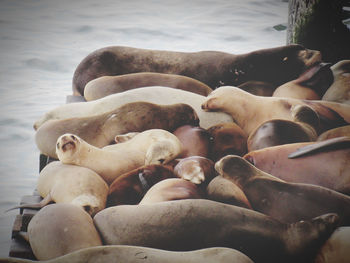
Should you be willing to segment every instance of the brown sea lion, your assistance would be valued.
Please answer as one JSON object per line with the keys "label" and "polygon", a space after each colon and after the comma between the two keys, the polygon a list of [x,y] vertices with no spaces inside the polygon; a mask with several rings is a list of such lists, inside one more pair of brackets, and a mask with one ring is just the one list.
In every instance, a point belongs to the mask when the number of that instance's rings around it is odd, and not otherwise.
{"label": "brown sea lion", "polygon": [[122,175],[113,181],[109,188],[108,199],[107,205],[110,206],[125,204],[138,204],[141,200],[146,192],[155,184],[160,181],[169,178],[175,178],[176,176],[171,168],[163,165],[146,165],[139,168],[133,170]]}
{"label": "brown sea lion", "polygon": [[245,254],[256,263],[267,262],[310,262],[320,248],[332,233],[338,224],[338,216],[334,214],[328,214],[311,220],[288,224],[282,223],[267,216],[252,210],[203,199],[188,199],[141,205],[124,205],[107,208],[95,215],[94,222],[105,244],[145,246],[155,248],[177,251],[186,251],[209,247],[222,246],[236,249]]}
{"label": "brown sea lion", "polygon": [[113,94],[136,88],[151,86],[162,86],[185,90],[196,93],[200,95],[206,96],[213,90],[200,81],[184,76],[173,74],[169,74],[145,72],[141,72],[139,73],[134,73],[116,76],[103,76],[92,80],[87,83],[84,89],[84,96],[87,101],[94,100]]}
{"label": "brown sea lion", "polygon": [[261,96],[272,96],[272,95],[276,88],[276,86],[272,84],[267,82],[250,80],[250,81],[245,82],[237,86],[239,88],[254,95]]}
{"label": "brown sea lion", "polygon": [[229,180],[221,176],[217,176],[211,180],[207,187],[207,198],[211,200],[242,207],[251,209],[251,206],[247,198],[244,193],[236,184]]}
{"label": "brown sea lion", "polygon": [[326,131],[318,136],[317,141],[321,141],[333,138],[346,136],[349,137],[350,137],[350,125],[345,125],[347,126],[344,126],[336,128]]}
{"label": "brown sea lion", "polygon": [[332,66],[331,69],[333,73],[334,77],[334,81],[333,83],[322,97],[322,100],[338,102],[343,103],[350,104],[350,60],[342,60]]}
{"label": "brown sea lion", "polygon": [[176,158],[181,152],[181,144],[175,135],[164,130],[152,129],[141,133],[126,142],[109,146],[108,149],[104,148],[103,149],[93,146],[74,134],[64,134],[58,138],[56,148],[57,155],[61,163],[78,165],[89,168],[98,173],[109,185],[117,178],[123,174],[140,167],[144,165],[153,164],[164,164]]}
{"label": "brown sea lion", "polygon": [[304,105],[297,105],[292,107],[291,111],[292,111],[293,120],[273,119],[265,122],[256,128],[250,135],[247,140],[247,144],[248,152],[261,149],[268,147],[290,143],[315,141],[317,137],[317,131],[319,127],[319,118],[316,112],[311,107]]}
{"label": "brown sea lion", "polygon": [[146,102],[136,102],[123,105],[115,110],[107,113],[95,116],[60,120],[53,120],[46,123],[38,129],[35,135],[35,139],[37,146],[42,153],[56,159],[55,146],[58,138],[65,133],[71,133],[80,137],[89,143],[97,147],[103,147],[113,143],[116,135],[131,132],[139,132],[151,129],[164,129],[172,132],[178,127],[187,124],[195,125],[198,121],[198,117],[192,108],[186,104],[162,105],[158,105]]}
{"label": "brown sea lion", "polygon": [[39,260],[46,260],[61,256],[80,249],[90,247],[102,245],[101,239],[97,231],[89,214],[79,207],[71,204],[64,204],[51,204],[44,207],[36,213],[29,223],[28,226],[28,232],[29,242],[35,257]]}
{"label": "brown sea lion", "polygon": [[317,112],[320,118],[321,129],[322,131],[336,127],[343,126],[350,122],[350,105],[323,101],[312,101],[287,98],[268,97],[256,96],[235,87],[225,86],[215,90],[207,96],[207,100],[202,105],[202,109],[209,111],[214,111],[225,112],[231,115],[235,122],[249,135],[253,130],[264,122],[273,119],[283,119],[290,120],[293,118],[291,108],[296,105],[307,105]]}
{"label": "brown sea lion", "polygon": [[[245,255],[237,250],[220,247],[214,247],[192,251],[179,252],[156,249],[144,247],[119,245],[111,245],[109,246],[98,246],[81,249],[59,257],[49,260],[39,262],[46,263],[81,263],[114,262],[133,263],[141,261],[144,263],[177,263],[181,262],[192,263],[211,263],[215,262],[226,263],[252,263],[254,262]],[[7,257],[9,258],[0,258],[0,263],[36,263],[39,261],[19,258]]]}
{"label": "brown sea lion", "polygon": [[215,164],[215,168],[220,175],[232,181],[241,188],[247,197],[254,210],[255,210],[270,216],[282,222],[289,223],[293,223],[302,220],[308,220],[317,216],[328,213],[335,213],[339,215],[340,219],[340,225],[350,226],[350,197],[324,187],[308,184],[289,183],[268,174],[258,169],[246,160],[238,156],[230,155],[224,157]]}
{"label": "brown sea lion", "polygon": [[282,179],[288,182],[301,183],[306,183],[318,185],[343,193],[350,194],[350,150],[348,143],[345,148],[340,145],[343,143],[334,145],[333,150],[331,145],[325,148],[298,158],[290,159],[289,155],[298,149],[307,146],[317,145],[318,142],[311,142],[306,143],[294,143],[270,147],[250,152],[243,157],[259,169],[274,176]]}
{"label": "brown sea lion", "polygon": [[321,248],[316,257],[313,263],[348,263],[350,258],[350,227],[340,227],[335,230],[331,236]]}
{"label": "brown sea lion", "polygon": [[146,193],[140,202],[139,205],[151,204],[152,203],[169,201],[173,200],[192,199],[197,199],[204,198],[205,194],[198,186],[190,181],[179,178],[168,178],[170,179],[165,179],[157,183],[150,188]]}
{"label": "brown sea lion", "polygon": [[236,55],[222,52],[212,51],[191,52],[193,53],[141,49],[128,47],[116,46],[112,46],[99,49],[91,53],[81,61],[74,73],[73,80],[73,90],[75,94],[84,94],[84,88],[87,83],[93,79],[103,76],[112,76],[140,72],[151,72],[166,73],[182,75],[196,79],[204,83],[213,89],[220,86],[227,85],[238,85],[250,80],[264,81],[279,85],[288,81],[296,78],[307,69],[321,62],[321,55],[319,51],[308,50],[299,45],[291,45],[259,50],[244,54]]}
{"label": "brown sea lion", "polygon": [[76,103],[72,103],[61,105],[46,113],[39,119],[35,122],[34,127],[36,130],[44,123],[49,120],[58,119],[64,119],[78,117],[91,117],[96,115],[105,114],[114,110],[128,103],[141,102],[147,102],[159,105],[186,104],[192,107],[199,118],[199,126],[206,129],[207,128],[218,123],[227,122],[232,122],[232,118],[228,114],[222,113],[206,112],[201,109],[201,105],[206,98],[205,96],[182,90],[171,88],[157,86],[159,87],[149,87],[139,88],[115,94],[93,101]]}
{"label": "brown sea lion", "polygon": [[242,156],[247,153],[247,135],[237,124],[233,123],[221,123],[211,127],[207,129],[211,136],[212,143],[211,146],[210,158],[214,161],[216,161],[228,154],[234,154]]}
{"label": "brown sea lion", "polygon": [[207,185],[215,177],[214,162],[207,158],[200,156],[191,156],[186,158],[180,159],[180,161],[175,165],[174,170],[175,175],[180,178],[190,181],[195,184],[200,185]]}
{"label": "brown sea lion", "polygon": [[197,126],[188,125],[184,125],[177,128],[172,134],[176,135],[183,145],[183,149],[182,154],[178,158],[185,158],[191,156],[197,156],[208,157],[210,149],[210,135],[207,130]]}
{"label": "brown sea lion", "polygon": [[84,167],[73,165],[64,164],[58,161],[53,161],[46,165],[39,175],[36,188],[40,196],[44,198],[40,203],[34,204],[27,204],[21,205],[15,208],[41,208],[50,203],[50,202],[61,203],[67,203],[76,205],[84,209],[89,214],[92,216],[106,207],[107,194],[109,189],[106,183],[97,173],[90,169]]}

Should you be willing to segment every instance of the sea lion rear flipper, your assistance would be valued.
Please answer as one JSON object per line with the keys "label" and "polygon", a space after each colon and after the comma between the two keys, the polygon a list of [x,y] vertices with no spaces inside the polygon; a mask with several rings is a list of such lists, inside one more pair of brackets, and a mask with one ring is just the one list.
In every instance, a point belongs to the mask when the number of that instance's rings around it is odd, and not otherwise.
{"label": "sea lion rear flipper", "polygon": [[345,137],[340,137],[334,138],[327,140],[313,143],[313,144],[302,147],[298,149],[294,152],[288,155],[289,160],[290,159],[300,157],[306,155],[306,154],[310,154],[318,152],[322,150],[332,150],[350,147],[350,137],[343,136]]}
{"label": "sea lion rear flipper", "polygon": [[19,208],[39,209],[40,209],[48,204],[53,201],[51,197],[50,192],[47,196],[38,203],[30,204],[22,204],[18,206],[16,206],[5,211],[6,212]]}

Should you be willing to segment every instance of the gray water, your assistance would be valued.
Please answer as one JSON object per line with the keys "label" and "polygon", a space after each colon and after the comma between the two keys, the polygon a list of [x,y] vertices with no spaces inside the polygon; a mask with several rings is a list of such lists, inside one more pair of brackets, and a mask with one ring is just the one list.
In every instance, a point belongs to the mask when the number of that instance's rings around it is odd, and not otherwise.
{"label": "gray water", "polygon": [[0,257],[8,255],[12,225],[18,211],[2,212],[18,204],[22,196],[32,194],[37,181],[39,162],[39,152],[36,147],[34,139],[35,132],[32,127],[34,121],[47,111],[64,103],[67,95],[71,94],[71,81],[75,68],[84,57],[95,49],[111,45],[121,45],[142,48],[183,51],[215,50],[239,54],[259,49],[285,45],[286,41],[286,31],[277,31],[272,27],[279,24],[286,25],[288,3],[281,0],[217,0],[213,1],[201,0],[172,0],[129,0],[125,1],[111,0],[96,1],[92,0],[0,0],[0,150]]}

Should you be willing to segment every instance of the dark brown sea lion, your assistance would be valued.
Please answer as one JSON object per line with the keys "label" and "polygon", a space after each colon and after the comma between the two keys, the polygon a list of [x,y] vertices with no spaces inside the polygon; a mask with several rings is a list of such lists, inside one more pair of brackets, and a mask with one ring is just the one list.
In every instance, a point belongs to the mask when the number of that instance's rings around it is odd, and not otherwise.
{"label": "dark brown sea lion", "polygon": [[314,152],[298,158],[291,159],[289,156],[301,147],[316,145],[320,142],[310,142],[308,143],[294,143],[270,147],[250,152],[243,157],[259,169],[274,176],[282,179],[288,182],[301,183],[306,183],[318,185],[343,193],[350,194],[350,151],[349,144],[345,144],[346,148],[342,147],[342,144],[328,145],[327,148],[317,150],[317,147]]}
{"label": "dark brown sea lion", "polygon": [[89,143],[97,147],[103,147],[112,143],[116,135],[131,132],[138,132],[157,128],[167,130],[172,132],[178,127],[187,124],[195,125],[198,124],[198,118],[194,110],[186,104],[163,105],[159,105],[146,102],[136,102],[126,104],[108,113],[95,116],[57,120],[52,120],[45,123],[36,131],[35,139],[37,146],[42,153],[51,157],[56,158],[55,147],[57,140],[60,136],[66,133],[71,133],[80,137]]}
{"label": "dark brown sea lion", "polygon": [[208,127],[208,132],[210,133],[212,142],[211,146],[210,157],[213,161],[217,161],[224,156],[229,154],[233,154],[242,156],[247,153],[247,135],[237,124],[233,123],[221,123],[214,126]]}
{"label": "dark brown sea lion", "polygon": [[167,51],[141,49],[128,47],[116,46],[112,46],[99,49],[91,53],[81,61],[74,73],[73,80],[73,90],[75,94],[84,94],[84,88],[87,83],[92,80],[102,76],[112,76],[140,72],[151,72],[166,73],[182,75],[196,79],[204,83],[213,89],[220,86],[227,85],[231,85],[236,86],[247,81],[252,80],[269,82],[278,86],[290,80],[295,79],[303,72],[307,69],[319,64],[321,61],[321,55],[319,51],[308,50],[299,45],[291,45],[259,50],[244,54],[238,55],[214,51],[204,51],[191,53]]}
{"label": "dark brown sea lion", "polygon": [[219,174],[225,178],[231,180],[241,188],[247,197],[254,210],[255,210],[270,216],[282,222],[289,223],[293,223],[302,220],[308,220],[317,216],[328,213],[335,213],[339,215],[340,219],[340,225],[350,226],[350,197],[324,187],[308,184],[289,183],[268,174],[260,170],[241,157],[232,155],[229,155],[224,157],[216,163],[215,167]]}
{"label": "dark brown sea lion", "polygon": [[176,135],[181,142],[183,147],[182,154],[178,158],[185,158],[191,156],[197,156],[208,157],[210,149],[210,135],[207,130],[197,126],[188,125],[184,125],[177,128],[172,134]]}
{"label": "dark brown sea lion", "polygon": [[152,203],[169,201],[173,200],[194,199],[199,199],[205,197],[205,192],[201,190],[198,186],[190,181],[179,178],[171,178],[160,181],[151,187],[146,193],[140,202],[139,205],[151,204]]}
{"label": "dark brown sea lion", "polygon": [[247,140],[247,144],[248,152],[261,149],[268,147],[290,143],[315,141],[317,137],[317,131],[319,127],[319,118],[316,112],[311,107],[303,105],[295,105],[292,109],[293,120],[273,119],[265,122],[255,129],[250,135]]}
{"label": "dark brown sea lion", "polygon": [[122,175],[113,181],[109,188],[109,191],[107,201],[107,206],[112,206],[126,204],[138,204],[142,199],[144,195],[153,185],[162,180],[169,178],[176,178],[176,176],[171,168],[161,165],[146,165],[131,171]]}
{"label": "dark brown sea lion", "polygon": [[28,226],[28,232],[29,242],[35,257],[39,260],[46,260],[61,256],[80,249],[90,247],[102,245],[101,239],[97,231],[89,214],[79,207],[71,204],[51,204],[44,207],[36,213],[29,223]]}
{"label": "dark brown sea lion", "polygon": [[190,156],[182,159],[175,165],[174,170],[175,175],[178,177],[193,182],[191,183],[206,185],[215,177],[214,162],[207,158],[200,156]]}
{"label": "dark brown sea lion", "polygon": [[86,84],[84,91],[84,96],[87,101],[94,100],[116,93],[122,92],[124,91],[141,87],[154,86],[162,86],[185,90],[196,93],[200,95],[206,96],[213,90],[203,83],[195,79],[184,76],[172,74],[155,73],[147,72],[141,72],[139,73],[134,73],[116,76],[103,76],[92,80]]}
{"label": "dark brown sea lion", "polygon": [[319,249],[330,236],[338,224],[338,216],[334,214],[329,214],[309,220],[290,224],[282,223],[268,216],[252,210],[203,199],[182,200],[170,201],[144,205],[124,205],[107,208],[97,214],[94,218],[94,222],[100,234],[105,245],[133,245],[177,251],[185,251],[218,246],[233,248],[241,251],[256,263],[269,262],[311,262]]}

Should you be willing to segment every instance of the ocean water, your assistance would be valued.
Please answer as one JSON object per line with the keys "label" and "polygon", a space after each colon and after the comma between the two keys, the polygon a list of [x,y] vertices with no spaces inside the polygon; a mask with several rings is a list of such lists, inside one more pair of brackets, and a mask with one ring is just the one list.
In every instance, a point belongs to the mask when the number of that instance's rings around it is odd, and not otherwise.
{"label": "ocean water", "polygon": [[65,103],[66,96],[71,94],[71,82],[74,71],[79,62],[89,53],[99,48],[112,45],[121,45],[142,48],[181,51],[215,50],[239,54],[259,49],[286,45],[286,30],[279,31],[273,28],[277,25],[287,26],[288,2],[280,0],[193,0],[189,1],[181,0],[130,0],[126,1],[110,0],[95,1],[91,0],[0,0],[0,174],[0,257],[8,256],[12,225],[18,211],[3,212],[18,204],[22,196],[32,194],[35,189],[39,166],[39,152],[35,145],[33,123],[48,110]]}

